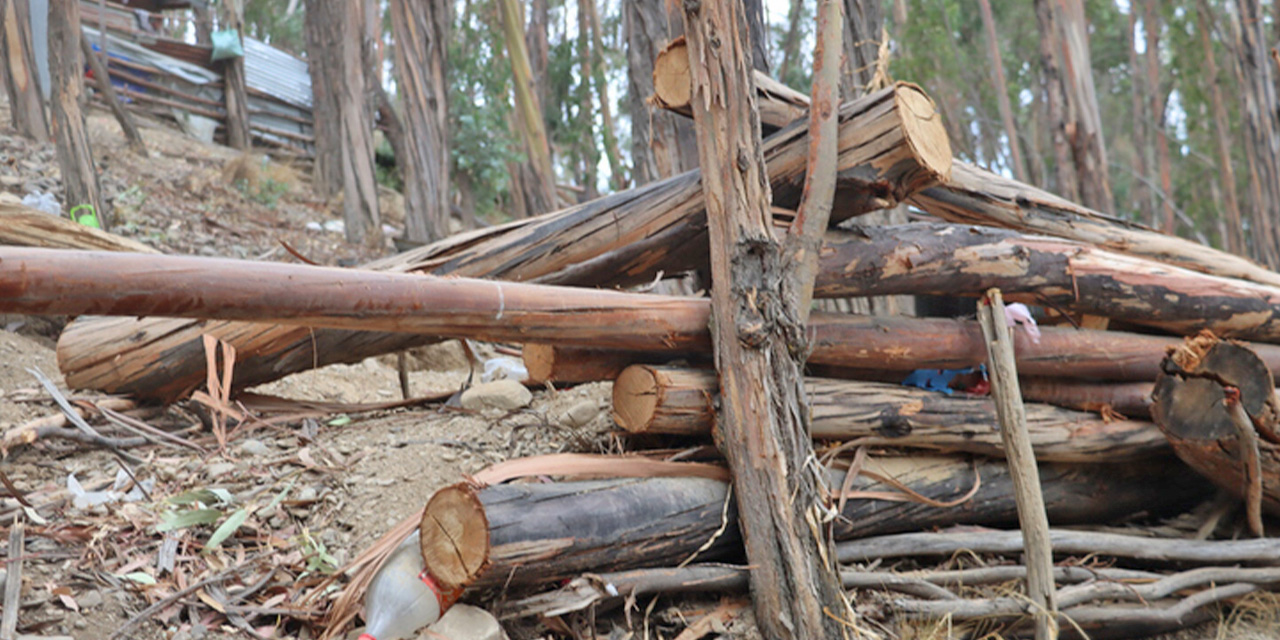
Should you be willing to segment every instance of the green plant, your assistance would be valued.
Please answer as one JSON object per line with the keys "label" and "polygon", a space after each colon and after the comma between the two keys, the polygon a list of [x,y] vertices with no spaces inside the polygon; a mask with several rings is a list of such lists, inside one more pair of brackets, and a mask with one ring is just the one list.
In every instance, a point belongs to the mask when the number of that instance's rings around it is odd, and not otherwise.
{"label": "green plant", "polygon": [[288,184],[269,178],[264,178],[258,182],[256,189],[252,187],[248,181],[243,179],[237,180],[234,184],[236,189],[246,198],[263,205],[270,209],[275,209],[281,197],[287,194],[289,190]]}

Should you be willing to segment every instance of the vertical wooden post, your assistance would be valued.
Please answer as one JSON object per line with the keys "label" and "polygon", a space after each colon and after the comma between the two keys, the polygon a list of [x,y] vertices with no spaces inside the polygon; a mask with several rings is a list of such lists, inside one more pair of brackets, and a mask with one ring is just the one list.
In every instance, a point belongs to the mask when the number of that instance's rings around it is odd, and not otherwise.
{"label": "vertical wooden post", "polygon": [[802,375],[789,347],[801,343],[801,330],[778,289],[786,275],[783,254],[771,231],[770,195],[760,143],[760,133],[743,5],[739,0],[714,0],[683,3],[693,88],[692,105],[706,197],[712,273],[713,333],[716,363],[720,374],[722,407],[716,437],[733,473],[733,486],[751,572],[751,589],[758,623],[764,637],[780,640],[841,637],[847,635],[847,610],[836,574],[830,544],[823,536],[824,506],[819,490],[823,479],[816,465],[803,408]]}
{"label": "vertical wooden post", "polygon": [[1058,635],[1056,597],[1049,526],[1039,479],[1038,468],[1027,429],[1025,411],[1018,383],[1012,333],[1007,323],[1004,304],[999,289],[991,289],[978,304],[978,316],[987,345],[991,393],[996,409],[1001,435],[1009,466],[1026,553],[1028,595],[1035,608],[1036,640],[1056,640]]}
{"label": "vertical wooden post", "polygon": [[339,126],[340,159],[343,193],[343,208],[346,237],[349,242],[379,244],[381,239],[381,225],[376,190],[374,157],[372,101],[367,93],[365,42],[367,23],[365,0],[344,0],[335,4],[332,15],[338,19],[337,53],[340,70],[338,81],[330,86],[336,89]]}
{"label": "vertical wooden post", "polygon": [[[84,65],[81,59],[81,37],[78,0],[51,0],[49,4],[49,57],[52,92],[50,101],[55,141],[65,195],[65,206],[69,212],[82,205],[90,205],[103,229],[111,227],[111,218],[103,202],[80,102],[83,92]],[[76,211],[75,217],[80,218],[86,211]]]}
{"label": "vertical wooden post", "polygon": [[[226,113],[227,145],[238,150],[247,150],[251,147],[249,118],[245,80],[244,57],[239,56],[223,61],[224,98]],[[243,0],[221,0],[219,4],[220,10],[220,29],[234,29],[243,45]]]}
{"label": "vertical wooden post", "polygon": [[40,142],[48,142],[51,138],[37,75],[30,28],[30,13],[28,0],[0,0],[0,58],[6,65],[4,81],[8,96],[13,126],[22,135]]}

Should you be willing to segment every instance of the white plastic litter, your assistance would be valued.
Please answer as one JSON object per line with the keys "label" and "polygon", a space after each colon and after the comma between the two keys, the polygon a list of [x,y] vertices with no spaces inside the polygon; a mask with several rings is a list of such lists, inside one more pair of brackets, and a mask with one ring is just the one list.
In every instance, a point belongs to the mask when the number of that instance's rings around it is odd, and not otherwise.
{"label": "white plastic litter", "polygon": [[55,196],[51,193],[46,193],[38,190],[34,190],[26,195],[22,200],[23,205],[29,207],[57,216],[61,215],[61,206]]}
{"label": "white plastic litter", "polygon": [[[78,509],[85,509],[94,506],[122,501],[127,502],[136,502],[144,499],[145,495],[142,489],[135,485],[131,490],[126,493],[122,490],[130,483],[130,476],[121,468],[117,473],[111,488],[104,491],[86,491],[76,478],[74,473],[67,475],[67,487],[73,498],[73,506]],[[147,492],[151,491],[155,484],[155,478],[140,481]]]}
{"label": "white plastic litter", "polygon": [[1024,303],[1013,303],[1006,306],[1006,319],[1008,326],[1013,327],[1020,325],[1027,333],[1033,343],[1038,344],[1041,336],[1038,326],[1029,309]]}
{"label": "white plastic litter", "polygon": [[501,379],[507,379],[517,381],[522,381],[528,378],[527,370],[522,361],[506,356],[491,358],[485,362],[482,377],[483,383]]}
{"label": "white plastic litter", "polygon": [[434,622],[452,605],[458,593],[443,593],[425,570],[419,543],[419,534],[416,530],[399,545],[372,580],[365,597],[365,617],[368,625],[358,640],[399,640],[412,637],[417,630]]}

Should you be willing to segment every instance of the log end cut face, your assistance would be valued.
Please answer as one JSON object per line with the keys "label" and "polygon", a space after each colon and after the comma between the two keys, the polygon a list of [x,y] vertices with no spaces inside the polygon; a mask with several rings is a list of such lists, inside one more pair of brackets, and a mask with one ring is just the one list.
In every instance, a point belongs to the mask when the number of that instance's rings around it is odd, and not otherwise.
{"label": "log end cut face", "polygon": [[693,85],[685,39],[681,36],[670,42],[656,57],[653,70],[654,92],[653,99],[659,106],[679,111],[689,109],[692,97],[692,89]]}
{"label": "log end cut face", "polygon": [[934,179],[943,183],[950,180],[953,157],[948,137],[942,121],[941,114],[933,100],[918,86],[910,83],[899,83],[895,94],[904,138],[912,150],[920,166],[935,173]]}
{"label": "log end cut face", "polygon": [[1225,407],[1223,384],[1240,388],[1242,404],[1249,415],[1258,418],[1271,411],[1274,383],[1267,364],[1246,347],[1238,343],[1204,339],[1198,336],[1170,355],[1166,362],[1165,372],[1159,376],[1153,395],[1153,413],[1157,422],[1171,440],[1208,441],[1234,437],[1236,430]]}
{"label": "log end cut face", "polygon": [[659,388],[654,373],[650,368],[642,366],[631,366],[624,370],[615,381],[612,392],[615,422],[625,430],[633,432],[643,432],[652,421],[657,409]]}
{"label": "log end cut face", "polygon": [[489,524],[483,507],[474,488],[464,483],[443,488],[434,494],[425,508],[420,528],[420,540],[425,565],[434,578],[446,588],[464,588],[470,584],[488,563],[490,548]]}

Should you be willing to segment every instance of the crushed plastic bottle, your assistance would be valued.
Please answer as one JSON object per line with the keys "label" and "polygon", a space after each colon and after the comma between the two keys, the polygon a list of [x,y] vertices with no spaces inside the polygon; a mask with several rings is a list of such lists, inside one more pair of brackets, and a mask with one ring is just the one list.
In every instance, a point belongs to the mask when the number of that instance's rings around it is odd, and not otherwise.
{"label": "crushed plastic bottle", "polygon": [[419,541],[419,534],[416,530],[399,545],[373,579],[365,596],[365,616],[367,623],[365,631],[357,640],[398,640],[411,637],[417,630],[435,622],[457,599],[462,590],[446,590],[436,582],[424,567]]}
{"label": "crushed plastic bottle", "polygon": [[46,193],[39,190],[34,190],[26,195],[22,200],[23,205],[29,207],[57,216],[61,214],[61,207],[56,198],[52,193]]}

